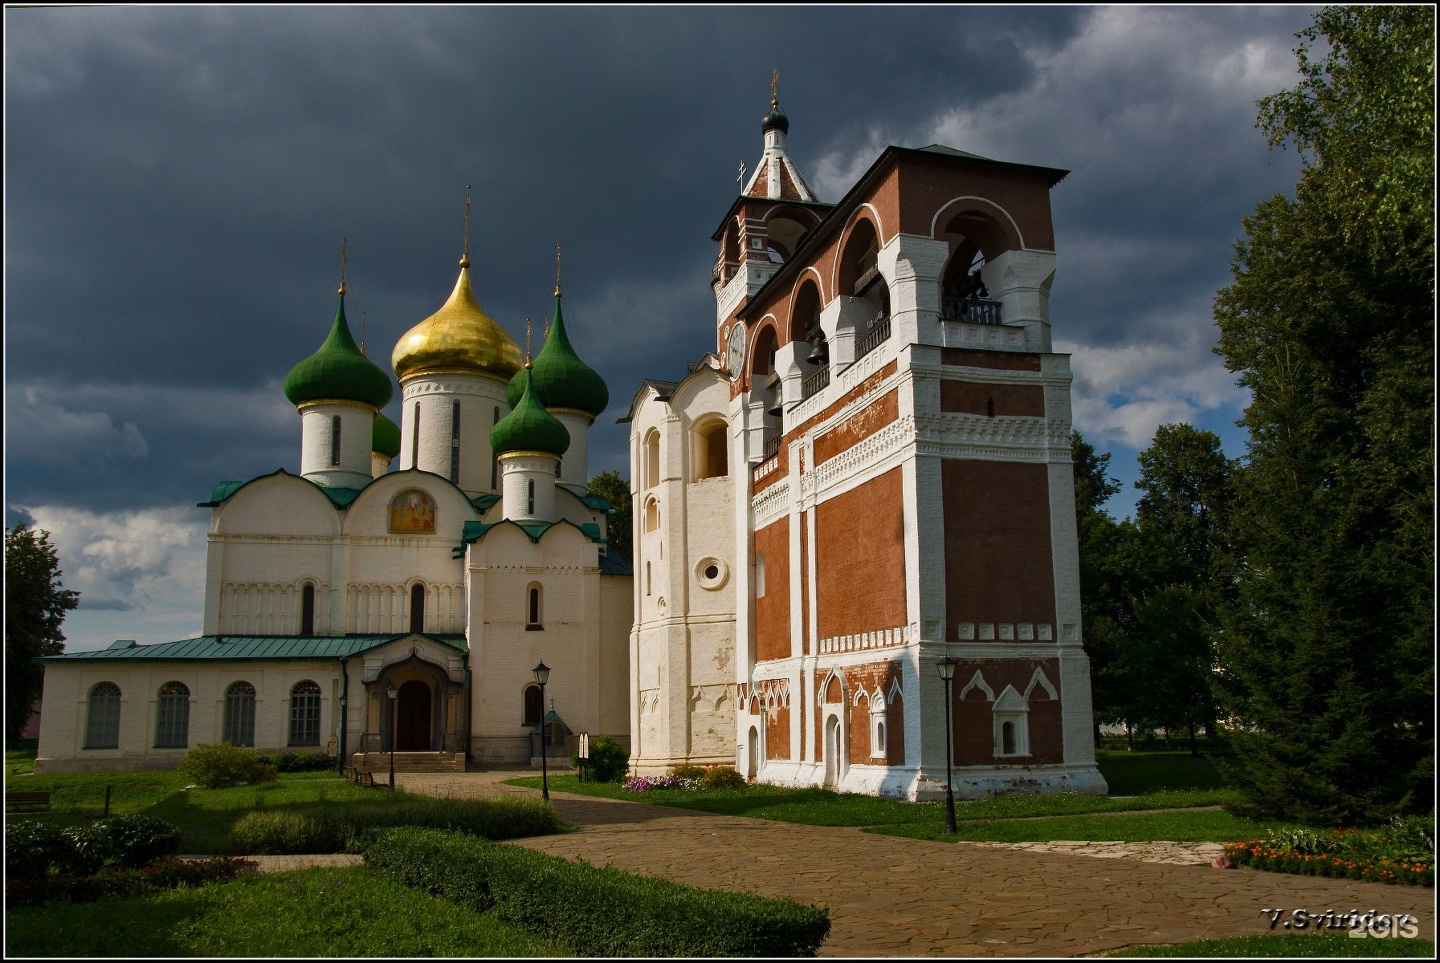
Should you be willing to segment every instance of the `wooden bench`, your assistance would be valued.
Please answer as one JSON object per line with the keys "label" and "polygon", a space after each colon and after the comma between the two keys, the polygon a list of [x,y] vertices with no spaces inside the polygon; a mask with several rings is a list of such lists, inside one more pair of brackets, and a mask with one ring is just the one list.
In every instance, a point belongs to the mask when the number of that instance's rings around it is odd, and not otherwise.
{"label": "wooden bench", "polygon": [[5,802],[7,810],[13,807],[24,807],[29,808],[36,807],[47,810],[50,808],[51,791],[6,791],[5,796]]}
{"label": "wooden bench", "polygon": [[359,770],[357,773],[357,780],[360,785],[367,787],[374,788],[377,784],[375,783],[373,773],[367,770]]}

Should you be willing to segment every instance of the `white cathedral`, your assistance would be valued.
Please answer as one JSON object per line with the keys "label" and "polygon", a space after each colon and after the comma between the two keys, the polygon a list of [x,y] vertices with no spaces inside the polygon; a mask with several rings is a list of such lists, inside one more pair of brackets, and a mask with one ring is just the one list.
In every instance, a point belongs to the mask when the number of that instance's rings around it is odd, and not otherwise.
{"label": "white cathedral", "polygon": [[534,362],[475,301],[465,256],[450,299],[399,339],[390,361],[403,398],[399,427],[383,415],[393,380],[355,345],[341,300],[327,339],[289,372],[284,389],[301,417],[301,470],[218,484],[211,499],[203,635],[156,646],[121,640],[105,650],[48,657],[36,772],[172,767],[195,744],[225,741],[271,751],[326,751],[342,766],[438,771],[569,759],[582,734],[614,736],[629,746],[633,773],[661,773],[681,763],[732,764],[753,780],[915,798],[943,797],[947,776],[961,797],[1011,791],[1106,791],[1094,761],[1088,661],[1082,646],[1072,468],[1069,357],[1052,352],[1048,300],[1056,260],[1048,192],[1067,172],[979,157],[946,147],[887,148],[838,203],[820,202],[785,151],[789,122],[772,97],[761,160],[716,229],[714,346],[677,381],[644,380],[629,406],[634,560],[609,547],[609,504],[586,493],[588,429],[610,402],[606,385],[569,343],[557,283],[553,320]]}

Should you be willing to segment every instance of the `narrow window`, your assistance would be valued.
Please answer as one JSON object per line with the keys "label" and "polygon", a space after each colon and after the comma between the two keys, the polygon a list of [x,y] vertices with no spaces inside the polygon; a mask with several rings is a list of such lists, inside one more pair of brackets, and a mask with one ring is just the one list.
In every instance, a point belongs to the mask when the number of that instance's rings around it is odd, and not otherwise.
{"label": "narrow window", "polygon": [[453,483],[458,484],[460,448],[460,402],[455,402],[452,407],[451,455],[450,462],[450,479]]}
{"label": "narrow window", "polygon": [[226,689],[222,739],[231,745],[253,747],[255,743],[254,727],[256,691],[252,685],[246,682],[240,681],[232,684]]}
{"label": "narrow window", "polygon": [[411,588],[410,609],[410,631],[416,633],[423,632],[425,628],[425,603],[426,593],[424,584],[416,584]]}
{"label": "narrow window", "polygon": [[412,442],[412,448],[411,469],[418,468],[418,451],[420,432],[420,403],[417,401],[414,405],[413,411]]}
{"label": "narrow window", "polygon": [[535,500],[535,481],[532,479],[527,482],[527,515],[533,517],[536,511]]}
{"label": "narrow window", "polygon": [[651,596],[651,562],[646,561],[645,575],[646,595]]}
{"label": "narrow window", "polygon": [[301,613],[299,635],[314,635],[315,597],[315,587],[311,584],[307,584],[302,588],[301,607]]}
{"label": "narrow window", "polygon": [[1002,725],[1002,755],[1016,755],[1015,725],[1013,721],[1005,721]]}
{"label": "narrow window", "polygon": [[527,630],[538,630],[542,628],[541,617],[541,588],[537,585],[531,585],[527,591]]}
{"label": "narrow window", "polygon": [[755,580],[755,595],[756,599],[765,597],[766,587],[765,564],[765,557],[763,553],[757,553],[756,559]]}
{"label": "narrow window", "polygon": [[317,746],[320,741],[320,688],[314,681],[306,680],[298,683],[291,690],[290,709],[289,745],[302,746]]}
{"label": "narrow window", "polygon": [[185,748],[188,744],[188,723],[190,703],[190,692],[184,684],[173,681],[167,683],[160,688],[158,695],[155,748]]}
{"label": "narrow window", "polygon": [[331,455],[330,464],[337,467],[341,461],[341,419],[338,415],[332,417],[331,434]]}
{"label": "narrow window", "polygon": [[529,684],[524,688],[522,702],[522,725],[532,727],[537,726],[542,722],[543,708],[540,686],[533,684]]}
{"label": "narrow window", "polygon": [[100,682],[90,690],[85,748],[97,749],[110,748],[118,748],[121,689],[115,684],[110,682]]}

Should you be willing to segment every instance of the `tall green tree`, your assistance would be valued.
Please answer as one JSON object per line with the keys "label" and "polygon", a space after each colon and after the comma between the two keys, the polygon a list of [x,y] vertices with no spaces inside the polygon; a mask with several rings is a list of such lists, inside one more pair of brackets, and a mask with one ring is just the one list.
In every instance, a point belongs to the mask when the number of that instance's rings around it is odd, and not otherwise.
{"label": "tall green tree", "polygon": [[594,476],[588,484],[587,493],[605,498],[611,507],[607,524],[607,538],[610,546],[628,559],[632,558],[632,500],[629,485],[617,471],[609,470]]}
{"label": "tall green tree", "polygon": [[1139,454],[1140,477],[1134,484],[1141,493],[1136,506],[1136,523],[1156,551],[1165,553],[1161,561],[1169,570],[1159,574],[1158,581],[1190,586],[1203,594],[1226,578],[1220,567],[1226,554],[1225,534],[1229,508],[1231,465],[1216,434],[1183,423],[1159,425],[1150,446]]}
{"label": "tall green tree", "polygon": [[1250,813],[1328,823],[1379,818],[1398,809],[1428,806],[1433,793],[1434,559],[1433,535],[1434,303],[1434,8],[1354,6],[1322,9],[1299,38],[1300,85],[1260,102],[1259,124],[1275,147],[1294,144],[1305,162],[1294,198],[1272,197],[1244,222],[1245,236],[1236,246],[1232,284],[1217,295],[1218,352],[1252,394],[1242,422],[1249,431],[1246,465],[1237,478],[1229,537],[1235,554],[1238,602],[1225,620],[1221,662],[1232,684],[1239,766],[1234,774]]}
{"label": "tall green tree", "polygon": [[33,703],[40,696],[43,686],[43,670],[33,659],[63,653],[64,641],[61,626],[67,613],[78,606],[79,592],[62,589],[58,556],[45,531],[36,531],[18,522],[5,535],[5,570],[6,730],[8,739],[16,739],[29,719]]}

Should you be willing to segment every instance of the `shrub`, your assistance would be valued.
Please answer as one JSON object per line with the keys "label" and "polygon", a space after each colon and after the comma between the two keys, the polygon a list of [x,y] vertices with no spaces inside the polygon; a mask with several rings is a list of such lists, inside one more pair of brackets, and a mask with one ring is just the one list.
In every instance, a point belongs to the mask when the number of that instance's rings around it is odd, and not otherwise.
{"label": "shrub", "polygon": [[353,828],[325,810],[310,814],[293,811],[256,810],[247,813],[234,823],[229,834],[233,848],[239,853],[275,855],[332,853],[344,851],[353,833]]}
{"label": "shrub", "polygon": [[707,769],[700,779],[699,784],[701,789],[743,788],[747,785],[745,778],[737,770],[730,766],[721,765]]}
{"label": "shrub", "polygon": [[230,840],[236,852],[275,855],[306,853],[330,853],[355,850],[363,833],[402,826],[412,826],[454,831],[495,840],[553,834],[559,830],[559,820],[552,806],[540,800],[515,795],[488,799],[424,799],[404,803],[347,806],[339,809],[285,810],[255,810],[243,816],[232,826]]}
{"label": "shrub", "polygon": [[94,825],[109,838],[109,858],[121,866],[136,868],[150,865],[165,857],[175,855],[179,850],[182,832],[174,825],[156,817],[135,813],[103,819]]}
{"label": "shrub", "polygon": [[671,770],[670,775],[684,779],[689,779],[698,780],[704,775],[706,771],[705,767],[694,765],[686,764],[675,767]]}
{"label": "shrub", "polygon": [[278,773],[310,772],[330,770],[336,768],[336,761],[324,752],[310,752],[295,752],[273,753],[265,758],[268,763],[274,766]]}
{"label": "shrub", "polygon": [[189,860],[167,859],[154,865],[140,868],[109,867],[94,875],[78,876],[60,874],[34,879],[6,879],[6,906],[39,906],[57,903],[84,903],[108,896],[134,895],[148,890],[176,888],[232,879],[237,875],[255,868],[254,861],[215,856],[208,860]]}
{"label": "shrub", "polygon": [[[595,780],[601,782],[617,782],[623,779],[628,770],[629,750],[611,736],[597,735],[590,740],[590,753],[589,770]],[[571,761],[573,766],[579,767],[579,756],[574,754]]]}
{"label": "shrub", "polygon": [[57,827],[50,824],[29,820],[10,822],[5,828],[5,867],[7,878],[28,880],[46,876],[53,868],[63,871],[69,869],[74,861],[75,849],[73,840]]}
{"label": "shrub", "polygon": [[276,776],[276,767],[265,760],[256,750],[232,745],[228,743],[199,744],[184,757],[177,768],[186,776],[205,788],[222,788],[274,780]]}
{"label": "shrub", "polygon": [[88,876],[98,871],[110,857],[112,852],[111,838],[108,830],[97,822],[84,825],[67,827],[63,832],[71,840],[72,856],[69,867],[64,870],[79,876]]}
{"label": "shrub", "polygon": [[829,932],[828,910],[751,894],[703,890],[666,881],[568,861],[522,848],[431,830],[403,829],[374,834],[364,842],[365,864],[379,875],[434,894],[478,912],[491,911],[498,920],[568,947],[583,956],[652,957],[738,956],[747,957],[812,956]]}

